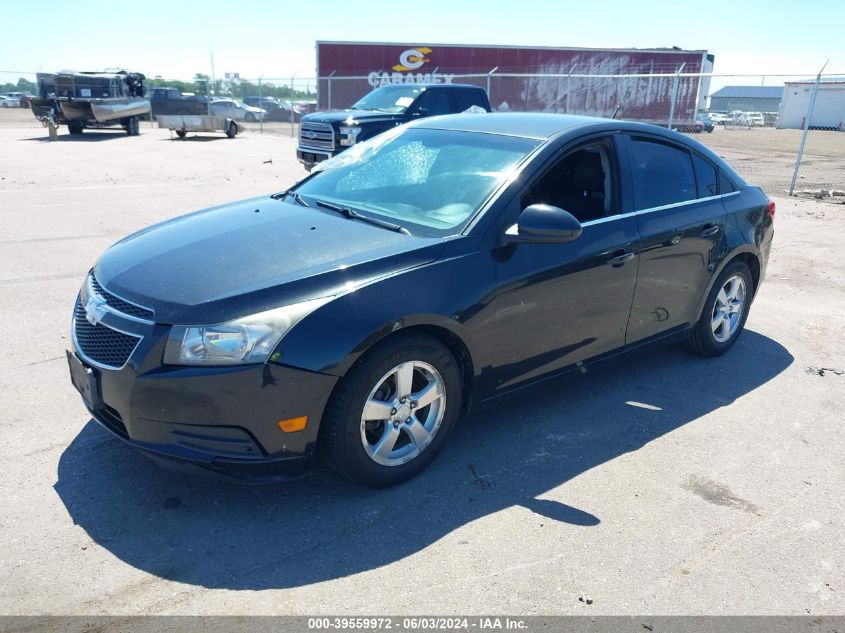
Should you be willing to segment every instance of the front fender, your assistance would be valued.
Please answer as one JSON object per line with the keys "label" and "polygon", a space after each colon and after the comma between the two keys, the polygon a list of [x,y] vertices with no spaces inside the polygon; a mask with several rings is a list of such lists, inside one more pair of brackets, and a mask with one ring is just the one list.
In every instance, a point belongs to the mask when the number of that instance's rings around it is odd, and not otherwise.
{"label": "front fender", "polygon": [[393,333],[415,326],[432,326],[446,330],[459,338],[467,348],[476,372],[487,363],[478,338],[491,336],[495,322],[484,310],[493,289],[493,268],[482,253],[476,252],[435,262],[386,277],[336,298],[303,319],[282,341],[274,358],[276,362],[320,373],[342,376],[374,344]]}

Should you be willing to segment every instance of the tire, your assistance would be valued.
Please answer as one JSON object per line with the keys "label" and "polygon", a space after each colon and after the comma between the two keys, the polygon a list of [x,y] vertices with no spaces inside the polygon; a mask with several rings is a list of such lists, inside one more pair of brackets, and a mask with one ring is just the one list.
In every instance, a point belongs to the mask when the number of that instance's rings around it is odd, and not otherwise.
{"label": "tire", "polygon": [[186,137],[187,133],[185,130],[175,130],[176,135],[181,139],[183,139]]}
{"label": "tire", "polygon": [[741,333],[747,320],[754,291],[752,275],[747,265],[741,261],[735,261],[727,265],[714,284],[707,298],[700,318],[691,331],[685,344],[691,351],[702,356],[715,357],[724,354],[735,344]]}
{"label": "tire", "polygon": [[139,122],[137,117],[131,117],[126,120],[126,131],[128,136],[136,136],[140,134],[139,126]]}
{"label": "tire", "polygon": [[231,139],[236,137],[238,131],[236,122],[230,122],[226,130],[226,136]]}
{"label": "tire", "polygon": [[81,135],[84,129],[82,124],[77,122],[68,122],[67,125],[69,134],[74,135]]}
{"label": "tire", "polygon": [[8,103],[5,103],[5,101],[2,105],[3,108],[6,109],[9,107]]}
{"label": "tire", "polygon": [[255,122],[256,118],[254,114],[251,112],[247,112],[244,118],[245,122]]}
{"label": "tire", "polygon": [[[333,469],[359,483],[376,488],[391,486],[409,479],[428,465],[442,446],[462,411],[462,390],[460,369],[450,350],[433,337],[417,333],[408,333],[394,336],[376,345],[359,360],[337,386],[326,408],[321,426],[318,452]],[[417,396],[430,399],[429,404],[415,406]],[[408,391],[411,397],[406,399],[397,390]]]}

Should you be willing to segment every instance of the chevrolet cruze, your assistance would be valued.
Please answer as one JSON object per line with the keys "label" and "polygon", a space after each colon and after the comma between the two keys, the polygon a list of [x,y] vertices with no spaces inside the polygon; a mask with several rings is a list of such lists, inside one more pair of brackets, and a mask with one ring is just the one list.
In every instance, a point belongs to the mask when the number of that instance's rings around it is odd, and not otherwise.
{"label": "chevrolet cruze", "polygon": [[285,192],[200,211],[141,230],[109,247],[86,277],[73,312],[70,375],[92,417],[106,429],[159,461],[244,478],[296,473],[317,454],[343,474],[370,486],[390,485],[408,479],[429,463],[472,404],[634,347],[669,337],[684,338],[690,350],[709,357],[725,353],[738,339],[765,271],[773,235],[774,203],[704,146],[675,132],[645,124],[548,114],[468,114],[427,119],[391,130],[319,165],[313,174]]}

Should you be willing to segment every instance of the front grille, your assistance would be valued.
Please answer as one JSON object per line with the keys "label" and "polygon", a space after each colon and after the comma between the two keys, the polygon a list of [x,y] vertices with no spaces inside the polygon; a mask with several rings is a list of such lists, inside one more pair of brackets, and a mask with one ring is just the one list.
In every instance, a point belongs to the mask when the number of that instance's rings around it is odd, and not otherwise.
{"label": "front grille", "polygon": [[95,293],[106,299],[108,305],[115,310],[127,315],[148,320],[154,320],[154,312],[150,309],[135,305],[116,296],[104,289],[99,283],[93,273],[90,277],[92,287]]}
{"label": "front grille", "polygon": [[82,304],[77,300],[74,313],[74,331],[76,343],[79,350],[85,357],[95,362],[108,367],[121,368],[127,361],[141,339],[112,329],[101,324],[93,325],[86,319],[85,310]]}
{"label": "front grille", "polygon": [[300,126],[300,147],[333,151],[335,147],[334,131],[331,125],[326,123],[307,122],[303,121]]}

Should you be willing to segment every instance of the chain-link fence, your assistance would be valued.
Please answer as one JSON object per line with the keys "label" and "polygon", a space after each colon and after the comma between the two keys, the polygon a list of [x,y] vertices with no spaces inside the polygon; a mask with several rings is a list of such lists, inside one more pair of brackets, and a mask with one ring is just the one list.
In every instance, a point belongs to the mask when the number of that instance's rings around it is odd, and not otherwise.
{"label": "chain-link fence", "polygon": [[[346,108],[378,86],[414,82],[437,83],[467,83],[485,88],[494,111],[567,113],[639,121],[672,128],[692,136],[728,160],[749,182],[761,185],[771,194],[796,193],[845,200],[845,75],[724,75],[685,73],[611,74],[583,73],[574,68],[571,72],[556,74],[504,74],[491,69],[490,73],[467,75],[385,73],[349,77],[330,72],[319,78],[290,76],[247,78],[226,75],[215,79],[199,74],[189,81],[154,76],[146,78],[149,92],[162,86],[209,97],[214,100],[261,108],[265,111],[230,110],[250,132],[297,137],[300,117],[313,111]],[[35,91],[35,73],[0,72],[0,93]],[[220,111],[232,105],[219,104],[214,108]]]}
{"label": "chain-link fence", "polygon": [[[821,75],[817,84],[813,73],[795,76],[775,75],[719,75],[676,72],[659,74],[589,74],[575,71],[564,74],[526,74],[498,73],[493,69],[486,74],[420,77],[416,80],[471,84],[485,88],[494,111],[547,112],[606,117],[650,123],[691,135],[730,161],[743,177],[774,194],[794,192],[845,200],[845,79],[842,75]],[[346,108],[370,90],[381,85],[406,83],[407,76],[400,73],[371,73],[367,76],[341,77],[329,74],[317,81],[320,109]],[[798,161],[803,136],[803,153]]]}

